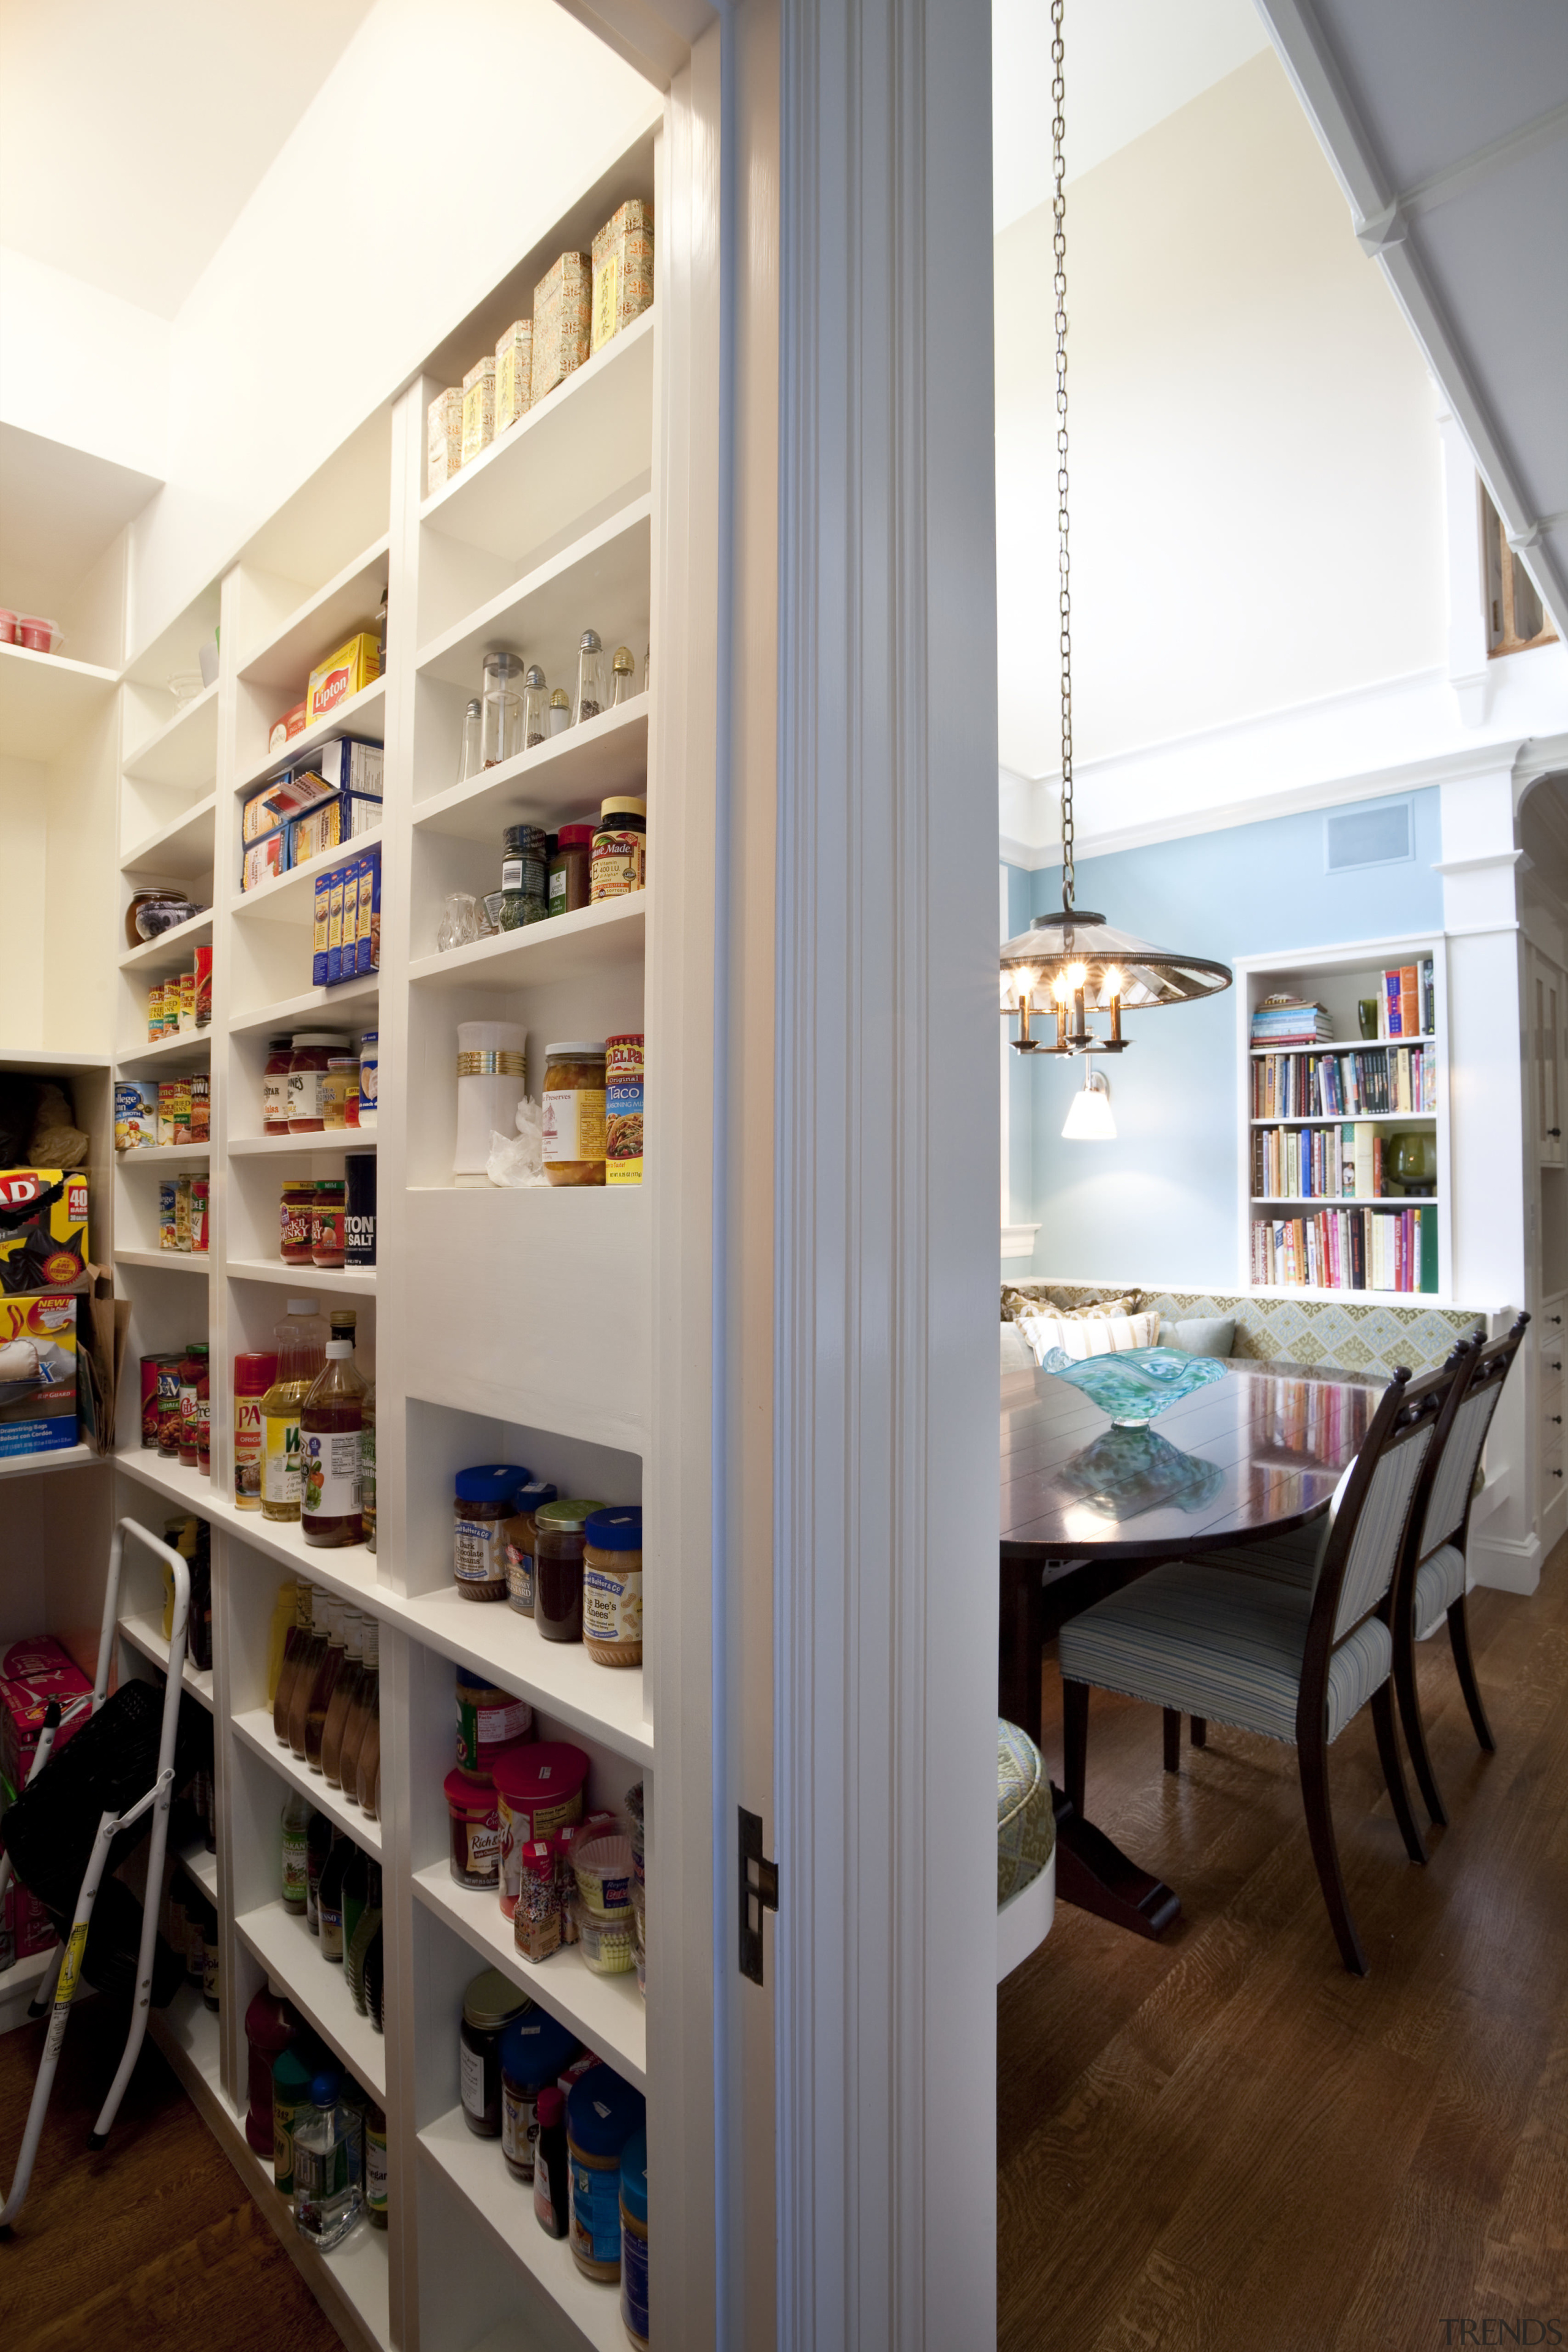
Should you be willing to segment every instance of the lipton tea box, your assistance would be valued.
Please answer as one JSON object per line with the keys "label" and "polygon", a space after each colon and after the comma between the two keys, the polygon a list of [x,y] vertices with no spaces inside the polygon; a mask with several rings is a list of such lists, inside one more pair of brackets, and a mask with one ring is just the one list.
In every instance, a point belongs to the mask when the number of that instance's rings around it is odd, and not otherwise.
{"label": "lipton tea box", "polygon": [[358,633],[332,656],[310,673],[307,698],[308,723],[311,725],[374,681],[380,674],[378,636],[374,630]]}

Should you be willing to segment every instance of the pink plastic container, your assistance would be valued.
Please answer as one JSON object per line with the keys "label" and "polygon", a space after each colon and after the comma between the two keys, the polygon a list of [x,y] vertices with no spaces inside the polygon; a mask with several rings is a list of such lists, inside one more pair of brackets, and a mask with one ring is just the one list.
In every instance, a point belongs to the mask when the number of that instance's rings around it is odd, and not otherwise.
{"label": "pink plastic container", "polygon": [[15,644],[16,637],[16,614],[9,609],[0,607],[0,644]]}
{"label": "pink plastic container", "polygon": [[21,614],[16,618],[16,640],[23,647],[43,653],[53,653],[61,641],[62,634],[54,621],[41,616]]}

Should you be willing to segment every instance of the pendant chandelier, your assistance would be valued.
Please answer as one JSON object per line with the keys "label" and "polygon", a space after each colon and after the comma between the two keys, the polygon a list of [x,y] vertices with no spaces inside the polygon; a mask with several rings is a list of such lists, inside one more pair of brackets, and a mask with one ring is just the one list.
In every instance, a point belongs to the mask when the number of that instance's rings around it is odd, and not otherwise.
{"label": "pendant chandelier", "polygon": [[[1065,1055],[1121,1053],[1131,1041],[1121,1034],[1122,1012],[1196,1000],[1229,987],[1233,974],[1223,962],[1155,947],[1114,928],[1099,913],[1077,908],[1075,902],[1066,307],[1062,0],[1052,0],[1053,120],[1052,124],[1059,624],[1062,767],[1062,904],[1060,911],[1036,917],[1028,930],[1005,942],[1001,951],[1004,1017],[1018,1019],[1016,1051]],[[1046,1034],[1036,1037],[1030,1025],[1036,1013],[1046,1015]],[[1090,1024],[1104,1015],[1103,1032]]]}

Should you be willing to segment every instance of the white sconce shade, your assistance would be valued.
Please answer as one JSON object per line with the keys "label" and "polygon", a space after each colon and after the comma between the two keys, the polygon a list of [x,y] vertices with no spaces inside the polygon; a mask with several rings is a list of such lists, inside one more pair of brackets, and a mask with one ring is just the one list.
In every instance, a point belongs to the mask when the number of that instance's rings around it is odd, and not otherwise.
{"label": "white sconce shade", "polygon": [[1086,1065],[1084,1086],[1073,1097],[1061,1132],[1064,1139],[1087,1140],[1109,1140],[1116,1139],[1117,1129],[1109,1097],[1109,1086],[1104,1076],[1094,1072],[1091,1065]]}

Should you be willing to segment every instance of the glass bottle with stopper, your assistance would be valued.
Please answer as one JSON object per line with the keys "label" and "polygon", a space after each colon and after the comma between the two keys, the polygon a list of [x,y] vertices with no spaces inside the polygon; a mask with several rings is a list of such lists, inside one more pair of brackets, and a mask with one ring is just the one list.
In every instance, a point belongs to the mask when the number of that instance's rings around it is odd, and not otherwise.
{"label": "glass bottle with stopper", "polygon": [[550,730],[548,715],[549,698],[545,675],[538,664],[530,664],[523,677],[521,730],[523,749],[532,750],[544,741]]}
{"label": "glass bottle with stopper", "polygon": [[637,691],[635,657],[628,647],[623,646],[617,648],[613,658],[613,706],[618,706],[630,700]]}
{"label": "glass bottle with stopper", "polygon": [[580,641],[577,689],[574,723],[582,723],[599,715],[607,706],[608,698],[605,671],[605,659],[601,641],[596,632],[591,628],[584,631]]}

